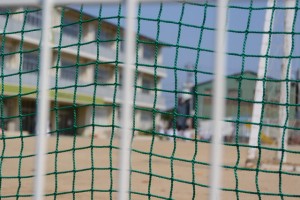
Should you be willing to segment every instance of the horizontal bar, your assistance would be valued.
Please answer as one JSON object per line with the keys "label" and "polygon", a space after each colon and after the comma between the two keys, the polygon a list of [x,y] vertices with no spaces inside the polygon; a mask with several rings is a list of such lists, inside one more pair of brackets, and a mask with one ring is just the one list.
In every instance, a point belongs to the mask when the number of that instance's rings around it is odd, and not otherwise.
{"label": "horizontal bar", "polygon": [[121,0],[53,0],[55,5],[59,5],[74,4],[91,4],[108,3],[120,3],[123,1]]}
{"label": "horizontal bar", "polygon": [[[124,2],[121,0],[53,0],[53,4],[56,5],[78,4],[89,4],[108,3],[119,3]],[[41,5],[41,0],[28,0],[24,1],[18,0],[11,0],[3,1],[4,0],[0,1],[0,7],[3,6],[11,6],[9,7],[18,6],[36,6]],[[186,2],[203,3],[208,1],[209,2],[216,2],[216,0],[186,0],[182,1],[170,0],[138,0],[138,2],[145,3],[157,3],[162,2],[162,3],[166,2],[171,3],[176,3],[180,2],[181,3]],[[232,0],[229,2],[249,2],[249,0]],[[266,1],[267,3],[267,0],[253,0],[256,1]]]}
{"label": "horizontal bar", "polygon": [[[183,2],[190,3],[198,3],[207,2],[207,0],[180,0],[182,1],[174,0],[138,0],[139,2],[144,3],[161,3],[159,2],[164,3],[166,2],[171,3],[185,3]],[[208,0],[208,2],[216,2],[216,0]]]}
{"label": "horizontal bar", "polygon": [[[53,4],[55,5],[59,5],[76,4],[91,4],[108,3],[119,3],[123,1],[121,0],[53,0]],[[0,6],[7,6],[11,7],[18,6],[37,6],[41,5],[43,0],[28,0],[24,1],[18,0],[5,0],[0,1]]]}
{"label": "horizontal bar", "polygon": [[[171,3],[185,3],[183,2],[190,3],[203,3],[210,2],[215,3],[218,1],[216,0],[138,0],[139,2],[144,3],[160,3],[158,2],[166,3],[164,2]],[[249,2],[249,0],[230,0],[230,3],[235,2]],[[256,1],[261,2],[265,2],[263,1],[267,2],[269,0],[254,0],[254,2]],[[279,2],[281,1],[285,1],[283,0],[278,0]]]}

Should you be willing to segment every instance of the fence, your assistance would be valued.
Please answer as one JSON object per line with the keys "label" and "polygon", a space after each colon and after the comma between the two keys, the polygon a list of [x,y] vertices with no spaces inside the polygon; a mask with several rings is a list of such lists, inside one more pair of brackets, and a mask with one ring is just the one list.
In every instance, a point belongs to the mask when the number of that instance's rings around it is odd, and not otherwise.
{"label": "fence", "polygon": [[[298,106],[297,94],[299,81],[291,78],[292,62],[296,63],[300,58],[297,48],[299,41],[298,11],[300,1],[264,1],[234,2],[223,1],[188,1],[172,3],[163,2],[148,8],[146,3],[155,2],[147,0],[129,0],[122,4],[118,1],[94,0],[43,0],[29,0],[25,2],[12,0],[0,2],[1,74],[1,133],[0,198],[30,198],[41,199],[45,196],[53,198],[100,198],[114,199],[157,198],[164,199],[205,198],[216,199],[279,198],[283,199],[300,197],[295,182],[299,181],[299,164],[296,158],[300,151],[297,146],[288,147],[285,139],[289,133],[292,138],[298,135],[299,127],[294,121],[292,109]],[[178,122],[188,119],[193,122],[194,132],[187,138],[176,132],[187,128]],[[194,99],[194,112],[179,108],[186,96]],[[275,13],[283,14],[284,11],[287,17],[284,25],[275,30],[272,25],[277,21]],[[264,115],[267,107],[280,111],[279,118],[274,122]],[[168,136],[158,129],[163,118],[170,123]],[[113,10],[104,3],[114,3],[116,14],[105,16],[105,9]],[[78,3],[101,5],[89,8],[94,15],[87,13],[84,6],[73,6]],[[236,116],[233,120],[226,119],[226,109],[233,108]],[[194,87],[188,84],[181,86],[184,73],[192,80]],[[193,68],[182,68],[185,57],[193,61]],[[246,68],[254,64],[258,64],[258,73],[248,73]],[[285,46],[281,53],[271,51],[276,43]],[[229,141],[222,142],[227,128],[233,132]],[[274,66],[273,74],[277,73],[282,60],[281,77],[274,78],[270,68]],[[279,85],[280,91],[275,90],[269,93],[268,86],[272,84]],[[270,142],[275,131],[277,136],[279,148]],[[197,136],[200,131],[209,132],[209,139]],[[163,62],[164,47],[172,49],[165,55],[169,60]],[[251,120],[245,121],[243,113],[253,113]],[[250,141],[246,144],[239,140],[244,133]],[[155,136],[168,137],[169,141],[159,142]],[[139,141],[138,132],[146,136],[146,142]],[[232,67],[238,73],[225,78]],[[280,100],[269,98],[275,93],[280,93]],[[272,153],[278,154],[278,160],[269,160]],[[200,126],[203,121],[212,118],[212,123]],[[252,166],[244,165],[250,154]],[[194,23],[189,22],[188,14],[193,14]],[[237,26],[233,23],[238,17],[241,21]],[[162,88],[164,79],[170,84]],[[195,35],[196,40],[186,42],[186,38],[192,39]],[[168,35],[161,39],[165,29]],[[255,26],[262,21],[267,21],[260,26]],[[164,103],[164,95],[170,97]],[[37,146],[33,153],[32,144]],[[34,188],[29,188],[34,180]],[[228,62],[234,66],[226,67]],[[37,164],[32,166],[33,158]],[[265,14],[267,19],[261,20]],[[291,138],[290,143],[297,140]]]}

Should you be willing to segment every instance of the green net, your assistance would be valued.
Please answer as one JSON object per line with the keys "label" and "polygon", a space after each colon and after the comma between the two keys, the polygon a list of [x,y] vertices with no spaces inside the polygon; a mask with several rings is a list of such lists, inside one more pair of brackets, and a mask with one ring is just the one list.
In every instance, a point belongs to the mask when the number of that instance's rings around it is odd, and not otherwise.
{"label": "green net", "polygon": [[[134,75],[133,128],[132,132],[130,170],[130,199],[207,199],[209,194],[211,156],[213,79],[216,7],[214,3],[203,3],[140,4],[137,13],[135,70]],[[299,96],[299,79],[297,71],[300,63],[300,50],[299,1],[293,6],[286,8],[283,2],[275,0],[273,6],[267,6],[266,2],[251,1],[247,2],[231,2],[228,11],[228,46],[227,53],[228,61],[226,95],[226,115],[224,126],[223,164],[222,199],[299,199],[300,152]],[[47,171],[45,195],[50,199],[116,199],[118,191],[121,106],[123,93],[122,84],[124,68],[124,5],[100,6],[56,7],[53,11],[52,24],[52,57],[50,75],[50,119],[48,123]],[[0,166],[0,199],[17,199],[32,198],[33,192],[36,124],[38,91],[40,62],[40,49],[42,14],[40,8],[14,8],[0,8],[1,119]],[[284,30],[284,17],[286,11],[293,11],[290,31]],[[255,104],[261,105],[259,122],[252,122],[252,111]],[[257,81],[262,83],[262,101],[254,101]],[[249,145],[251,129],[258,126],[256,145]],[[269,29],[264,31],[264,16],[268,11],[272,11]],[[258,76],[257,67],[262,58],[265,62],[263,77]],[[265,53],[260,52],[263,35],[268,35]],[[249,159],[247,151],[256,148],[255,159]],[[280,100],[282,88],[286,89],[284,100]],[[284,44],[286,37],[290,37],[291,45]],[[285,45],[289,47],[288,55],[282,50]],[[284,59],[287,68],[281,68]]]}

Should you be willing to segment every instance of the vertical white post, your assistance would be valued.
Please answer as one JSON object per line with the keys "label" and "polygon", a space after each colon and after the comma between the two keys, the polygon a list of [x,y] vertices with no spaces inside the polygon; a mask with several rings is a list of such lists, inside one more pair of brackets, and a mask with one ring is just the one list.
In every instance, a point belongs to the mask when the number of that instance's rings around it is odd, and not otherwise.
{"label": "vertical white post", "polygon": [[[284,56],[290,56],[292,47],[292,34],[288,34],[292,32],[295,10],[293,9],[286,9],[285,13],[284,30],[285,34],[284,35],[284,39],[283,52]],[[280,103],[283,104],[289,102],[290,98],[290,82],[282,82],[281,84],[280,97]],[[289,58],[285,58],[282,60],[281,73],[281,78],[282,80],[289,79],[290,81],[291,73],[291,62],[288,70]],[[288,129],[284,130],[285,129],[281,127],[280,136],[278,139],[278,145],[279,149],[283,149],[287,147]],[[288,125],[287,112],[288,108],[285,106],[280,106],[279,109],[279,125],[282,126]],[[295,7],[296,3],[296,0],[285,0],[285,7],[287,8],[291,8]],[[283,157],[283,162],[286,162],[287,157],[286,159],[285,152],[284,154],[280,151],[279,150],[277,156],[278,160],[281,160],[282,155]],[[285,130],[285,135],[283,135],[283,134]]]}
{"label": "vertical white post", "polygon": [[53,5],[52,0],[42,0],[42,18],[43,16],[42,25],[42,39],[41,44],[40,65],[40,69],[39,95],[37,115],[37,123],[36,132],[37,136],[36,143],[36,156],[35,167],[36,171],[35,173],[34,196],[34,200],[39,200],[43,199],[45,171],[47,143],[46,139],[47,133],[46,135],[49,119],[49,71],[50,63],[52,56],[50,47],[51,35],[51,28],[50,30],[51,22],[51,18]]}
{"label": "vertical white post", "polygon": [[127,200],[129,197],[129,192],[130,158],[130,145],[132,134],[132,120],[133,114],[132,110],[133,100],[133,72],[135,60],[135,52],[136,44],[135,39],[136,33],[135,35],[136,20],[137,0],[126,0],[126,12],[125,47],[125,63],[123,85],[123,93],[122,101],[123,99],[121,118],[121,123],[122,129],[121,133],[120,172],[119,189],[118,200]]}
{"label": "vertical white post", "polygon": [[211,168],[211,173],[210,171],[211,179],[210,200],[216,200],[220,199],[220,192],[222,164],[222,147],[223,143],[222,139],[222,126],[224,117],[225,109],[225,94],[226,82],[225,78],[226,68],[226,47],[227,35],[226,26],[227,12],[228,0],[218,0],[217,15],[216,37],[215,60],[215,76],[213,85],[214,90],[213,97],[213,116],[214,126],[212,143]]}
{"label": "vertical white post", "polygon": [[[253,108],[252,114],[252,118],[251,122],[254,123],[260,123],[261,115],[262,111],[263,91],[263,82],[261,81],[256,81],[256,84],[254,97],[254,101],[259,103],[254,103]],[[272,33],[265,33],[267,32],[271,30],[272,30],[271,24],[272,24],[271,20],[272,16],[272,9],[270,9],[266,10],[264,25],[261,48],[260,55],[266,55],[268,50],[269,43],[272,43],[269,41],[270,35]],[[251,129],[249,141],[249,145],[255,147],[258,145],[259,125],[257,125],[251,124]],[[257,76],[258,79],[263,79],[265,71],[266,71],[267,67],[266,65],[267,59],[266,57],[261,57],[259,61]],[[256,157],[256,153],[257,149],[255,148],[249,148],[248,153],[247,162],[249,161],[253,162],[253,161]],[[268,0],[267,5],[268,8],[272,7],[275,3],[274,0]]]}

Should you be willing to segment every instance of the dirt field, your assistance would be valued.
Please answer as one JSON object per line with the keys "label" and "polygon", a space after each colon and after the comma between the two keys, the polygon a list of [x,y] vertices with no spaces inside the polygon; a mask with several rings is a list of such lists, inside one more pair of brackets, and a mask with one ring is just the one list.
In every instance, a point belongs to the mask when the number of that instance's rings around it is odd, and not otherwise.
{"label": "dirt field", "polygon": [[[208,199],[208,190],[205,186],[209,184],[209,167],[198,162],[208,163],[210,146],[200,142],[197,146],[197,152],[195,156],[195,143],[178,140],[175,147],[173,141],[161,141],[156,138],[152,147],[152,156],[148,155],[151,149],[151,140],[134,140],[133,145],[132,161],[131,190],[135,193],[131,195],[131,199],[148,199],[148,191],[153,195],[150,199],[158,199],[154,196],[178,199],[193,199],[193,187],[190,183],[195,182],[195,199]],[[118,175],[117,171],[119,158],[118,140],[114,140],[112,146],[117,147],[110,149],[110,141],[106,139],[94,139],[93,145],[90,138],[77,137],[75,143],[72,137],[58,137],[53,136],[48,138],[49,142],[48,152],[52,152],[48,157],[46,191],[49,195],[48,199],[73,199],[91,199],[92,195],[96,199],[110,199],[110,191],[113,191],[111,198],[116,199],[117,195],[116,191],[118,187]],[[35,138],[9,139],[0,142],[0,150],[3,157],[1,165],[1,196],[11,199],[16,199],[17,192],[22,199],[32,194],[34,167],[34,155]],[[258,186],[261,193],[279,193],[279,174],[259,172],[258,181]],[[238,189],[256,193],[255,171],[237,170]],[[295,175],[282,175],[282,193],[287,194],[300,195],[300,176],[299,172],[291,172]],[[237,148],[226,146],[223,152],[225,165],[234,166],[237,162]],[[234,169],[224,169],[223,187],[233,191],[236,186]],[[239,167],[243,168],[245,163],[247,148],[240,147]],[[238,193],[240,199],[259,199],[257,194]],[[223,191],[222,195],[223,199],[236,199],[236,193],[231,191]],[[288,162],[300,162],[300,154],[288,154]],[[276,154],[271,151],[262,151],[263,160],[269,159]],[[275,197],[263,195],[261,199],[280,199],[279,195]],[[197,162],[194,166],[194,182],[193,178],[192,161],[194,156]],[[172,169],[170,158],[173,154],[174,159]],[[283,199],[297,199],[294,197],[286,197]],[[172,187],[172,196],[169,195]],[[151,168],[151,180],[149,174]],[[171,176],[173,170],[173,182]],[[92,193],[90,188],[94,189]]]}

